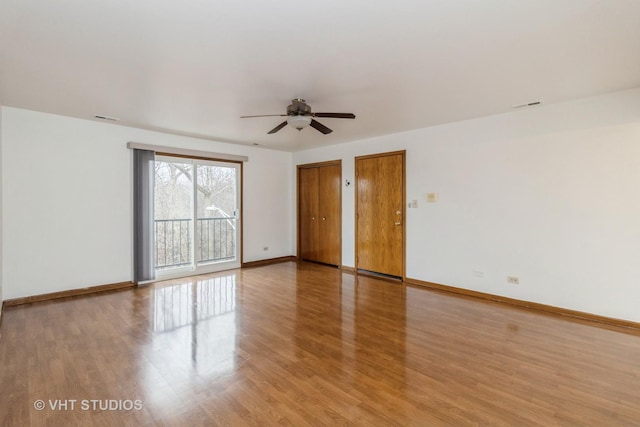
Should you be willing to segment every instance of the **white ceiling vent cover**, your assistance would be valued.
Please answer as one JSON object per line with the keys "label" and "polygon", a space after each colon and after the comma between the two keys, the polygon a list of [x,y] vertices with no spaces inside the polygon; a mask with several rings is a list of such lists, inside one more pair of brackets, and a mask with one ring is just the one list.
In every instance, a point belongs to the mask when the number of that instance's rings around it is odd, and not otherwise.
{"label": "white ceiling vent cover", "polygon": [[515,105],[514,105],[511,107],[515,109],[519,108],[532,107],[542,105],[543,101],[539,100],[537,101],[535,101],[527,103]]}

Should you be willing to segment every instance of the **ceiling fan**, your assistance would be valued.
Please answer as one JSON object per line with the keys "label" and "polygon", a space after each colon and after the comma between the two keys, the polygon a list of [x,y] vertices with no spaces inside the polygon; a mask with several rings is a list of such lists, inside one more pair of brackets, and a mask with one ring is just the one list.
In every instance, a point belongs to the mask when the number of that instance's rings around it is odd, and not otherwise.
{"label": "ceiling fan", "polygon": [[287,108],[287,114],[258,115],[246,116],[241,116],[241,118],[268,117],[280,116],[281,117],[289,117],[284,121],[267,133],[274,134],[280,130],[288,124],[300,131],[305,127],[310,126],[324,134],[329,134],[333,130],[314,120],[314,117],[335,118],[355,119],[355,115],[351,113],[313,113],[310,107],[303,98],[292,99],[292,103]]}

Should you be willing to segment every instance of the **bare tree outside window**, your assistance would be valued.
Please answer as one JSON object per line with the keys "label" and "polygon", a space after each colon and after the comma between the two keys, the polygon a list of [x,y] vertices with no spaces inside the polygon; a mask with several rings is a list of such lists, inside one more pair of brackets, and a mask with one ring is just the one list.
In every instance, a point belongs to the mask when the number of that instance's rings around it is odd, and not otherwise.
{"label": "bare tree outside window", "polygon": [[[169,161],[157,160],[155,167],[155,228],[156,250],[156,269],[161,270],[198,264],[234,259],[236,251],[236,187],[237,177],[235,168],[184,161]],[[194,198],[194,172],[196,177]]]}

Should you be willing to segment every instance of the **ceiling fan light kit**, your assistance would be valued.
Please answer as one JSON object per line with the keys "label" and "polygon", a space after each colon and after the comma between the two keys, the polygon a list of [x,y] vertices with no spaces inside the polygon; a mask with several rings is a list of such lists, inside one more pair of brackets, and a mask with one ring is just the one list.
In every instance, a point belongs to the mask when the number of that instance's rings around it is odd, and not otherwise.
{"label": "ceiling fan light kit", "polygon": [[270,117],[289,117],[285,121],[281,123],[269,132],[268,134],[276,133],[288,124],[299,131],[308,126],[310,126],[324,134],[330,134],[332,130],[319,122],[313,119],[315,117],[335,118],[354,119],[356,116],[352,113],[313,113],[310,107],[303,98],[292,99],[292,103],[287,107],[286,114],[261,115],[245,116],[241,116],[241,118]]}
{"label": "ceiling fan light kit", "polygon": [[287,119],[287,123],[299,131],[306,127],[310,125],[312,118],[309,116],[296,115],[298,116],[291,116]]}

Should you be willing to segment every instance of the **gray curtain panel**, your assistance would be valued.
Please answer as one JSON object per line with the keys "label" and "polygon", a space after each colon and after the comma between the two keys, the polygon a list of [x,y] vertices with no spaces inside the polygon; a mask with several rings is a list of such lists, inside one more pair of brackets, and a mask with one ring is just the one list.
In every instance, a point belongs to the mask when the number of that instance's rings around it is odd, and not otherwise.
{"label": "gray curtain panel", "polygon": [[134,282],[138,283],[155,279],[154,256],[155,258],[154,237],[154,180],[155,152],[151,151],[134,149],[134,232]]}

